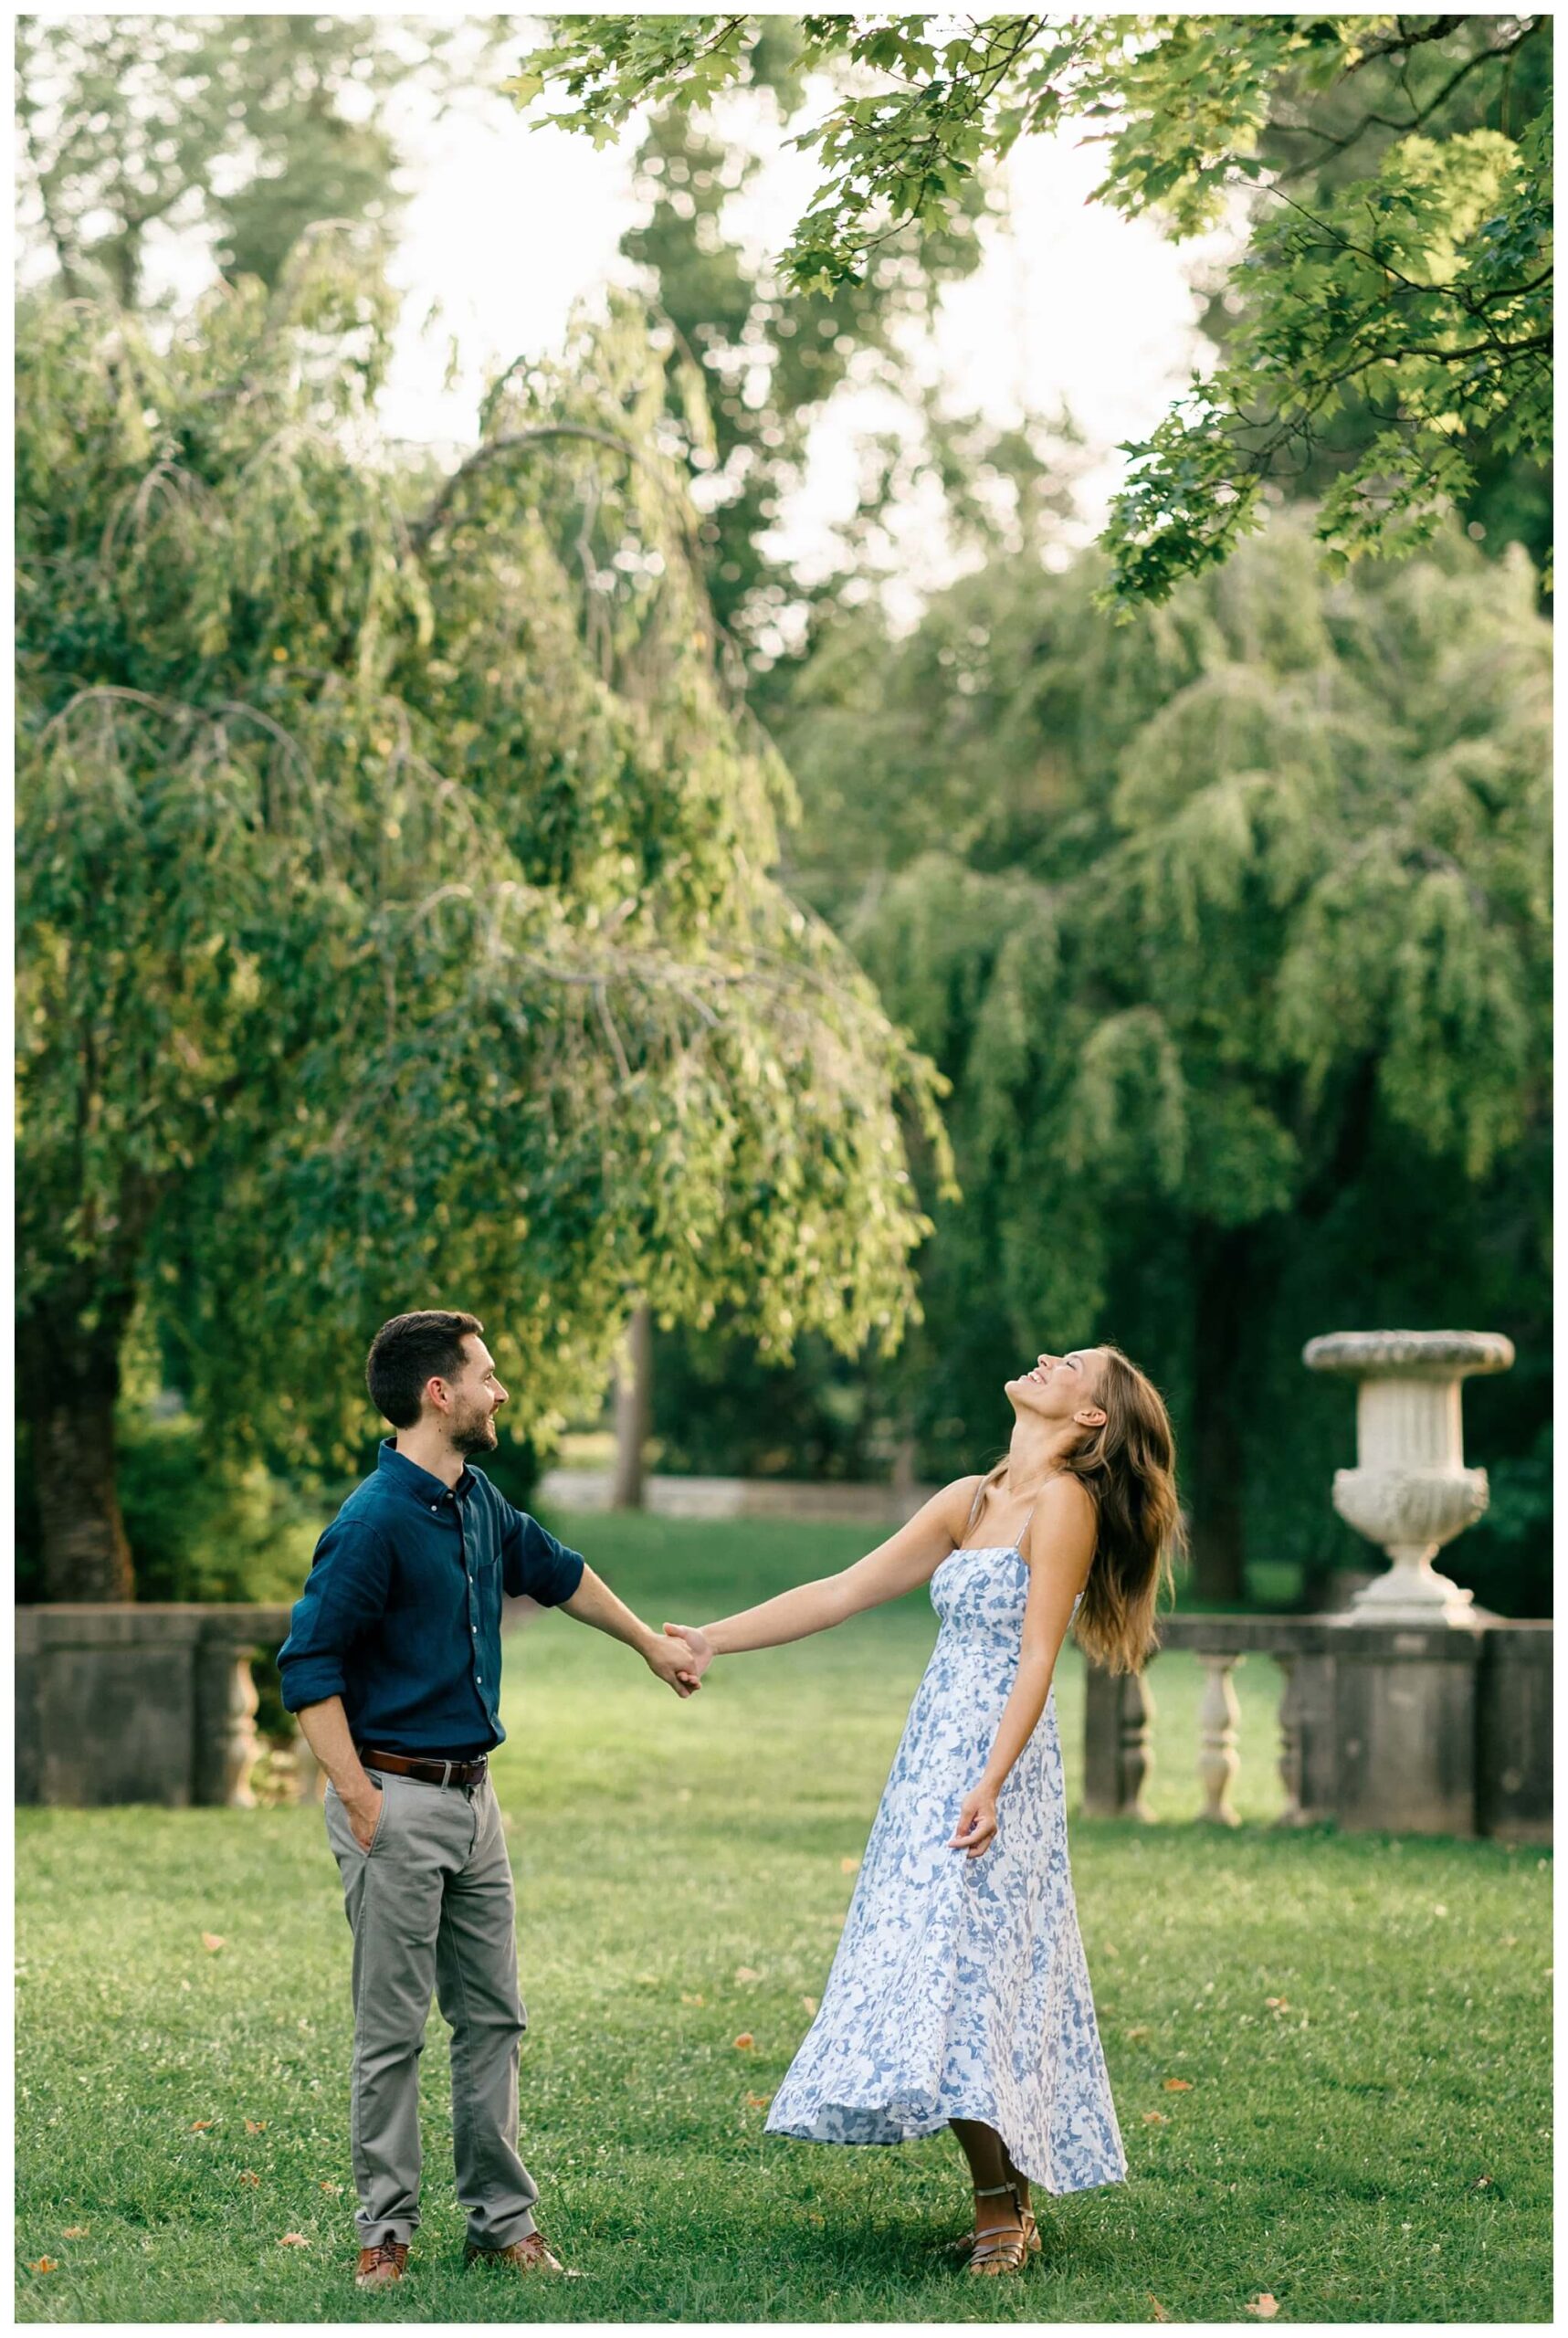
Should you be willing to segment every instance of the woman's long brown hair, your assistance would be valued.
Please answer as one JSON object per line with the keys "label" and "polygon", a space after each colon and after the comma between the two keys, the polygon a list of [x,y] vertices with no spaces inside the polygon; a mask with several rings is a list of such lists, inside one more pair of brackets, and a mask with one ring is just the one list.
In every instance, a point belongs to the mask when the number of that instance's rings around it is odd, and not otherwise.
{"label": "woman's long brown hair", "polygon": [[[1091,1401],[1107,1414],[1102,1426],[1087,1431],[1059,1462],[1060,1470],[1079,1479],[1094,1501],[1098,1523],[1095,1550],[1074,1625],[1075,1637],[1089,1657],[1112,1673],[1139,1671],[1159,1645],[1155,1619],[1161,1591],[1174,1592],[1174,1563],[1185,1554],[1185,1536],[1175,1484],[1175,1441],[1163,1400],[1150,1380],[1116,1346],[1097,1343],[1104,1359],[1100,1388]],[[988,1476],[982,1494],[1005,1474],[1005,1459]]]}

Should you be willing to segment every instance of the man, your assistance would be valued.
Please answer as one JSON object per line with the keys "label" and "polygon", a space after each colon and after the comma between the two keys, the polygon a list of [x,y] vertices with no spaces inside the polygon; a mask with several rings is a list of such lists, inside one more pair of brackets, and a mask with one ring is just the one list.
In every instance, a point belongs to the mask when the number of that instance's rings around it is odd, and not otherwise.
{"label": "man", "polygon": [[486,1757],[505,1737],[499,1718],[502,1590],[556,1606],[637,1648],[658,1677],[684,1697],[697,1687],[688,1650],[646,1627],[574,1553],[509,1502],[468,1458],[496,1447],[495,1416],[509,1398],[472,1313],[424,1310],[391,1319],[372,1342],[365,1372],[372,1399],[397,1433],[383,1442],[375,1472],[357,1488],[322,1534],[279,1659],[285,1700],[328,1776],[325,1826],[342,1876],[353,1943],[351,2132],[362,2288],[400,2280],[419,2213],[418,2065],[433,1987],[449,2025],[457,2192],[468,2215],[465,2259],[555,2275],[565,2270],[533,2224],[537,2188],[518,2155],[518,2055],[526,2017],[519,1996],[512,1876]]}

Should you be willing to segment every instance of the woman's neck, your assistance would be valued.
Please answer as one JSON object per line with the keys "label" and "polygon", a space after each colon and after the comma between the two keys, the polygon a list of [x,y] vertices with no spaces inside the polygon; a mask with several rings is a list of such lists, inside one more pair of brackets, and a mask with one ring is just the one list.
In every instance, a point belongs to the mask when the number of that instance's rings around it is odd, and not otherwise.
{"label": "woman's neck", "polygon": [[1006,1480],[1008,1490],[1021,1498],[1031,1498],[1058,1469],[1062,1458],[1078,1443],[1083,1432],[1075,1422],[1050,1423],[1032,1415],[1021,1413],[1016,1416],[1007,1456]]}

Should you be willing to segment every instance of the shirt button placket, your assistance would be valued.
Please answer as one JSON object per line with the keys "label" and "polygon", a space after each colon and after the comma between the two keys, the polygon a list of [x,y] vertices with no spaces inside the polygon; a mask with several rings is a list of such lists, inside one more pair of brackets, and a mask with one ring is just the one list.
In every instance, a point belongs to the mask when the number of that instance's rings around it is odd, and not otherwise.
{"label": "shirt button placket", "polygon": [[[460,1508],[457,1511],[460,1544],[468,1587],[468,1603],[470,1610],[470,1635],[477,1641],[478,1627],[475,1608],[476,1578],[469,1566],[462,1515]],[[481,1691],[484,1686],[482,1677],[477,1673],[477,1650],[476,1647],[476,1685]]]}

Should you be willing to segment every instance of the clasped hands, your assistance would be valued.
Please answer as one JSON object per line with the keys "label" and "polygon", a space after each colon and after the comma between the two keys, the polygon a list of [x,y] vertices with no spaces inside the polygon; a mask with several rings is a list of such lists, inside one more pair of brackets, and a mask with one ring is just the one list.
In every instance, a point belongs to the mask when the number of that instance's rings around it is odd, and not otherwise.
{"label": "clasped hands", "polygon": [[663,1627],[665,1640],[652,1639],[645,1653],[650,1669],[682,1698],[695,1693],[715,1651],[700,1627],[666,1623]]}

